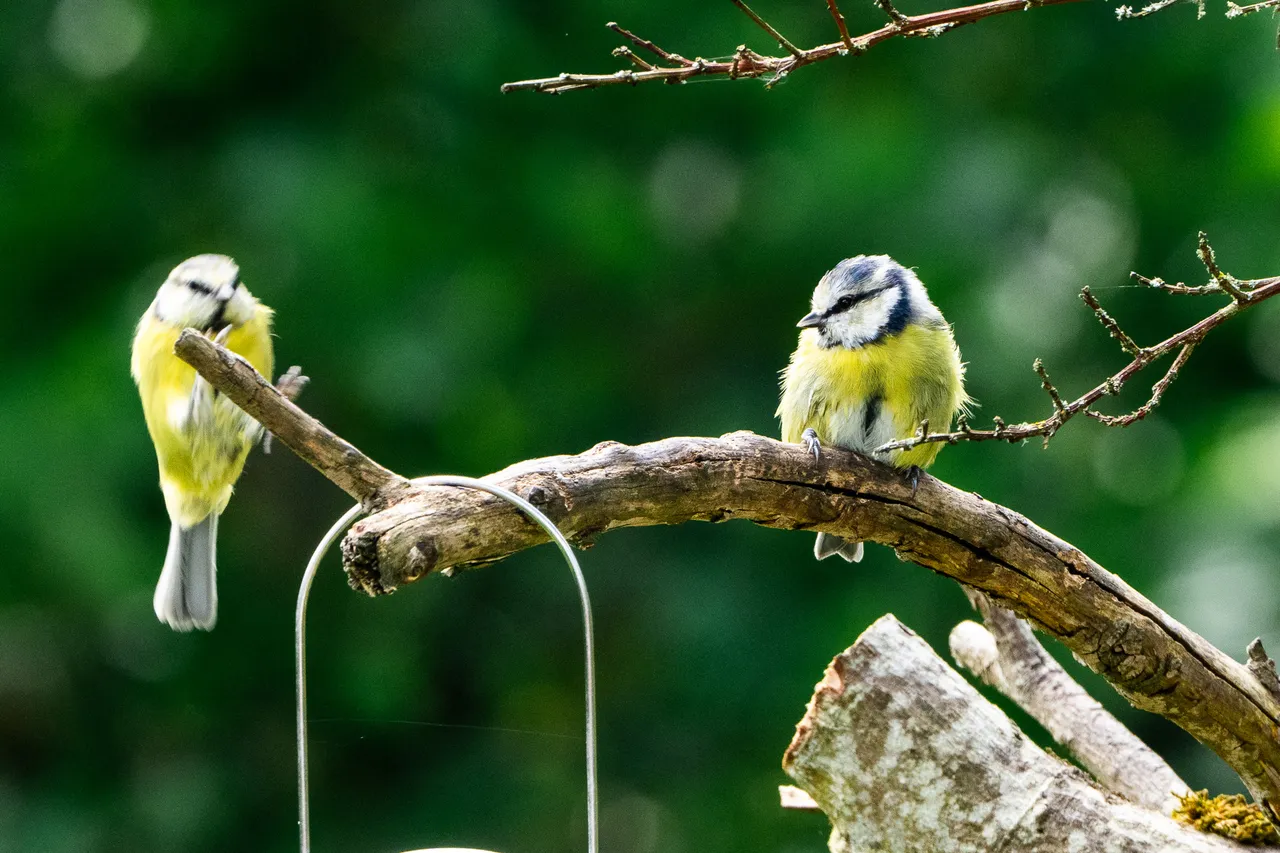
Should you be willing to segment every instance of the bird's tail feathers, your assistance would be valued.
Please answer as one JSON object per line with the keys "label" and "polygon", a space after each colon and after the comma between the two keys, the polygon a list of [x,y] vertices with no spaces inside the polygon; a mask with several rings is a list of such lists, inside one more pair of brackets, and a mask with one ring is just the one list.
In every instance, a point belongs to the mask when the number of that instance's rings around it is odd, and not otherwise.
{"label": "bird's tail feathers", "polygon": [[193,629],[210,630],[215,626],[217,611],[216,574],[216,548],[217,512],[211,512],[208,517],[194,526],[185,528],[173,523],[165,563],[154,595],[153,606],[158,619],[177,631],[187,632]]}
{"label": "bird's tail feathers", "polygon": [[825,533],[818,533],[814,553],[816,560],[822,560],[833,555],[838,555],[847,562],[860,562],[863,556],[863,542],[851,542],[834,535]]}

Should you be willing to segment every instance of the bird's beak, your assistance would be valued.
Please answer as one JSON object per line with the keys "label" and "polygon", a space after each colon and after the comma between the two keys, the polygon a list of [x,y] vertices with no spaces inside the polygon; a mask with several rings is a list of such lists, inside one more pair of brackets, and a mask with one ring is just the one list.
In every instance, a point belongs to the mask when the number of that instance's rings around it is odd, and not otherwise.
{"label": "bird's beak", "polygon": [[825,321],[822,315],[815,311],[806,315],[797,323],[797,327],[802,329],[813,328],[817,328],[822,327]]}

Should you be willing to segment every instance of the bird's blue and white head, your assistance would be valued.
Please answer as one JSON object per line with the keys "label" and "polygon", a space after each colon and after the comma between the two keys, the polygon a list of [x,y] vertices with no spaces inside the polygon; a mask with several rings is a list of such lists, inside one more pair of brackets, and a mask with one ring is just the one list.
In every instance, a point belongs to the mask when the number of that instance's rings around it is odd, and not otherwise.
{"label": "bird's blue and white head", "polygon": [[813,294],[810,313],[797,323],[800,329],[813,329],[821,346],[828,348],[840,346],[854,348],[865,346],[900,333],[911,323],[945,324],[942,315],[930,301],[923,285],[915,274],[886,255],[860,255],[842,261],[822,277]]}
{"label": "bird's blue and white head", "polygon": [[256,301],[241,282],[238,265],[228,256],[213,254],[203,254],[188,259],[176,266],[157,293],[152,310],[157,318],[172,325],[207,330],[219,331],[229,325],[241,325],[252,318]]}

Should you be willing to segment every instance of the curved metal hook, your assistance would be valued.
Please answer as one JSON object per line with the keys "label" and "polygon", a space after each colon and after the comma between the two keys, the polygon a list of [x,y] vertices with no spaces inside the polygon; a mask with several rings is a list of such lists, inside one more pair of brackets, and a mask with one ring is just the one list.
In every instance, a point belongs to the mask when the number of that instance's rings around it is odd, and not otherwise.
{"label": "curved metal hook", "polygon": [[[482,490],[512,504],[536,522],[554,541],[570,567],[579,593],[582,613],[585,654],[585,724],[587,791],[588,853],[598,853],[598,804],[594,649],[593,624],[590,600],[584,575],[568,541],[552,521],[525,499],[507,489],[473,478],[451,475],[435,475],[416,479],[414,484],[452,486]],[[336,538],[362,513],[362,507],[358,505],[348,510],[326,534],[314,552],[302,578],[296,609],[295,634],[297,705],[297,737],[299,800],[299,828],[302,853],[310,853],[309,790],[308,773],[305,666],[305,618],[309,593],[320,562]],[[435,848],[436,853],[463,848]]]}

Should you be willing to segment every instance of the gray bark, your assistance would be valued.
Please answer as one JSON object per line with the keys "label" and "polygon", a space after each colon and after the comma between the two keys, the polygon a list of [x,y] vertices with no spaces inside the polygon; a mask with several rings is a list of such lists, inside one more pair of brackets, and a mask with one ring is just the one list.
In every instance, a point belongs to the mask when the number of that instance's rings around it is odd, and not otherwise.
{"label": "gray bark", "polygon": [[835,658],[820,682],[784,758],[784,769],[819,805],[832,821],[832,853],[883,851],[958,853],[1017,850],[1021,853],[1224,853],[1246,849],[1241,844],[1186,828],[1166,816],[1105,793],[1079,769],[1041,750],[914,634],[890,615],[874,623],[853,646]]}
{"label": "gray bark", "polygon": [[1057,743],[1068,749],[1104,788],[1135,803],[1168,814],[1178,805],[1177,795],[1185,795],[1190,790],[1169,765],[1084,690],[1040,645],[1029,626],[1015,615],[990,603],[985,597],[973,596],[986,623],[985,627],[974,622],[962,622],[951,632],[950,649],[956,661],[1015,702],[1052,735]]}

